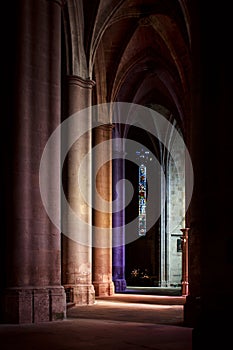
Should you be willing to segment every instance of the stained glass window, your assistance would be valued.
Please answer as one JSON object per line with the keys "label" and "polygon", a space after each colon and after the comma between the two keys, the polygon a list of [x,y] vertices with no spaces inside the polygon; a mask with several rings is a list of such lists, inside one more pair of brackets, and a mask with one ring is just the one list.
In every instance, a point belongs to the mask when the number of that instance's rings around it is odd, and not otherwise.
{"label": "stained glass window", "polygon": [[138,187],[138,197],[139,213],[138,217],[139,223],[138,230],[139,228],[139,236],[145,236],[146,234],[146,212],[147,192],[147,186],[146,173],[147,169],[146,164],[149,159],[149,151],[144,151],[144,149],[140,150],[142,151],[137,151],[136,154],[137,159],[140,161],[139,166]]}

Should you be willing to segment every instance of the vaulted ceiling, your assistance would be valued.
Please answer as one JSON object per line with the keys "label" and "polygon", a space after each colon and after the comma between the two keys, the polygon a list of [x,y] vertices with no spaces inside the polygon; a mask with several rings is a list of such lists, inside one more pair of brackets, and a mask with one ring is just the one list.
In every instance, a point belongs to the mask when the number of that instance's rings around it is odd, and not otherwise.
{"label": "vaulted ceiling", "polygon": [[[73,52],[77,51],[77,60],[74,56],[70,59],[75,68],[76,64],[78,76],[82,71],[96,82],[95,97],[96,104],[115,101],[136,103],[148,106],[154,105],[161,106],[170,112],[184,129],[184,121],[190,113],[192,76],[191,67],[191,51],[192,47],[191,36],[192,24],[190,20],[187,0],[94,0],[90,1],[70,0],[68,8],[71,26],[70,30],[73,43]],[[76,12],[76,19],[72,13]]]}
{"label": "vaulted ceiling", "polygon": [[[185,1],[173,0],[133,0],[117,1],[96,1],[89,19],[88,26],[94,28],[88,36],[88,46],[90,54],[90,66],[93,65],[93,77],[97,84],[97,102],[121,101],[138,103],[142,105],[158,104],[169,110],[178,119],[182,120],[189,111],[191,79],[191,44],[189,16]],[[95,25],[90,25],[91,17]]]}

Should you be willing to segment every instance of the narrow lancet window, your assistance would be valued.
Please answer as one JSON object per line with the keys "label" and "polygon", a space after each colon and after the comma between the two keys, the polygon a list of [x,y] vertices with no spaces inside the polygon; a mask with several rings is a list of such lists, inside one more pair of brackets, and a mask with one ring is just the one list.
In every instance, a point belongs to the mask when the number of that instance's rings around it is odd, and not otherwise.
{"label": "narrow lancet window", "polygon": [[139,166],[138,187],[138,197],[139,213],[138,217],[139,223],[138,230],[139,228],[139,236],[145,236],[146,234],[146,212],[147,192],[147,184],[146,173],[147,171],[146,164],[148,160],[149,155],[149,151],[145,151],[142,149],[141,151],[137,151],[136,153],[137,159],[140,161]]}

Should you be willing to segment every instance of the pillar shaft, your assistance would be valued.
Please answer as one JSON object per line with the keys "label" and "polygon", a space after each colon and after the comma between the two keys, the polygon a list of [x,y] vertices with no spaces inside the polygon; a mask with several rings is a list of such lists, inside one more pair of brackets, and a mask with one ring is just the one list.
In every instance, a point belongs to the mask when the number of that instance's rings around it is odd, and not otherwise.
{"label": "pillar shaft", "polygon": [[[11,69],[16,71],[14,86],[9,97],[11,106],[7,106],[6,110],[8,122],[9,158],[6,173],[6,222],[5,233],[6,267],[7,271],[4,285],[3,312],[5,322],[27,323],[47,321],[65,317],[66,312],[64,288],[61,286],[60,233],[56,227],[51,223],[43,206],[40,194],[39,181],[39,169],[42,153],[48,139],[53,131],[60,124],[60,24],[61,10],[59,5],[52,1],[43,1],[35,2],[22,0],[18,9],[14,35],[16,52],[9,52],[16,55],[17,59]],[[51,193],[51,201],[59,204],[59,193]],[[56,152],[51,157],[51,168],[53,167],[52,158],[59,157],[60,148],[58,144]],[[48,176],[48,182],[53,180]],[[47,169],[49,174],[51,169]]]}
{"label": "pillar shaft", "polygon": [[[90,109],[85,109],[85,119],[78,114],[75,120],[75,127],[78,130],[82,128],[88,131],[78,138],[69,150],[64,167],[65,167],[65,184],[67,200],[71,208],[74,212],[85,225],[81,227],[74,226],[70,217],[65,218],[66,225],[69,225],[64,229],[73,234],[78,233],[77,240],[70,237],[64,234],[62,240],[62,253],[63,269],[62,276],[65,289],[72,289],[73,301],[76,304],[90,304],[94,303],[95,295],[92,283],[92,213],[91,198],[92,194],[91,185],[91,158],[86,162],[84,174],[82,174],[82,189],[79,183],[79,168],[84,156],[91,150],[91,129],[92,125],[91,120],[91,113]],[[71,116],[87,107],[91,106],[91,98],[92,88],[94,84],[92,80],[85,80],[76,76],[67,76],[67,104],[66,109],[67,117]],[[63,142],[69,142],[69,133],[73,132],[74,125],[72,123],[70,131],[68,127],[68,134]]]}
{"label": "pillar shaft", "polygon": [[[118,149],[114,149],[113,154],[117,156],[113,158],[113,219],[112,217],[113,223],[113,280],[115,287],[115,292],[122,292],[126,289],[125,270],[125,210],[124,203],[120,203],[117,197],[122,199],[124,201],[125,196],[124,192],[124,188],[122,184],[119,186],[118,182],[125,178],[124,154],[122,148],[122,146],[119,141]],[[120,193],[116,194],[118,190]],[[117,132],[116,130],[115,136]]]}
{"label": "pillar shaft", "polygon": [[181,229],[181,230],[183,234],[182,239],[182,291],[181,291],[183,296],[187,296],[189,293],[188,271],[188,234],[189,228],[188,228]]}
{"label": "pillar shaft", "polygon": [[[192,40],[194,57],[193,68],[193,85],[194,91],[193,110],[191,130],[191,152],[194,170],[194,188],[190,210],[189,254],[191,279],[189,280],[190,290],[190,295],[185,306],[185,320],[194,315],[194,307],[196,303],[196,317],[191,324],[193,328],[193,350],[200,349],[208,343],[209,349],[213,346],[221,348],[223,339],[226,343],[231,340],[232,325],[229,321],[229,316],[233,309],[233,266],[232,261],[233,243],[233,235],[230,222],[232,214],[231,200],[233,195],[231,162],[233,142],[232,131],[229,127],[229,117],[232,113],[231,89],[232,85],[232,54],[224,44],[230,40],[230,8],[226,7],[222,8],[213,3],[211,7],[212,16],[207,17],[208,9],[204,10],[201,1],[195,2],[201,18],[197,18],[192,22],[198,24],[198,30]],[[225,43],[221,44],[216,53],[216,43],[214,39],[216,36],[225,38]],[[218,17],[220,20],[217,27],[213,26]]]}
{"label": "pillar shaft", "polygon": [[[112,125],[102,125],[95,128],[94,135],[94,145],[98,147],[98,151],[95,153],[93,165],[93,173],[95,178],[93,180],[95,185],[94,198],[95,208],[93,212],[93,284],[95,288],[95,292],[97,296],[106,296],[114,294],[114,286],[112,280],[112,215],[111,211],[112,193],[112,164],[111,157],[112,155],[110,143],[105,144],[102,142],[111,140],[112,134]],[[106,204],[101,203],[102,199]],[[100,230],[105,229],[104,233]]]}

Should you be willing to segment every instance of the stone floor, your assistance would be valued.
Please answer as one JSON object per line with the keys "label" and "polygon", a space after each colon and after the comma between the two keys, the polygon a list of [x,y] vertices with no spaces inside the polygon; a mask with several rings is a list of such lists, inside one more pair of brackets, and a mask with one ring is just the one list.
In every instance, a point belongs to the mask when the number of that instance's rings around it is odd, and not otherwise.
{"label": "stone floor", "polygon": [[174,295],[175,290],[167,290],[167,295],[159,295],[161,291],[157,289],[154,292],[148,291],[149,295],[146,294],[145,290],[139,295],[140,291],[130,290],[123,294],[116,294],[112,297],[100,298],[96,298],[96,302],[94,305],[69,307],[67,310],[67,320],[48,323],[25,325],[0,325],[0,350],[6,350],[20,349],[25,350],[87,350],[91,349],[98,350],[104,348],[108,350],[141,349],[168,350],[192,350],[192,329],[183,326],[183,305],[185,301],[185,297]]}

